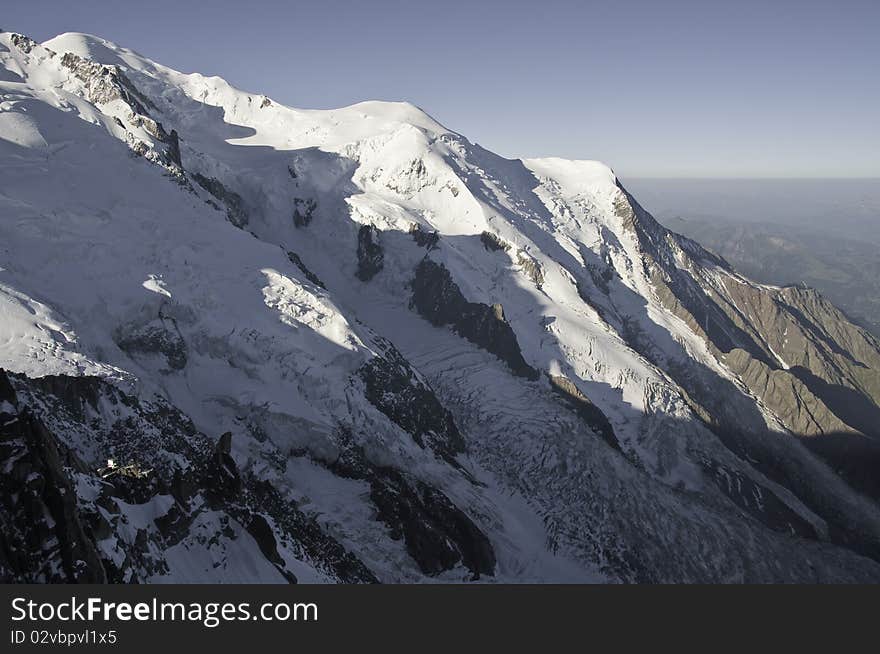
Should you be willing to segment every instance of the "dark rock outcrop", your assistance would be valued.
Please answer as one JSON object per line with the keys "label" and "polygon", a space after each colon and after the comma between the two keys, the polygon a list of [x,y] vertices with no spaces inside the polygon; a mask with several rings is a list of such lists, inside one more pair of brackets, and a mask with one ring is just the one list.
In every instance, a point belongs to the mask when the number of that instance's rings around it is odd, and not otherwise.
{"label": "dark rock outcrop", "polygon": [[418,246],[424,247],[429,251],[436,249],[440,239],[440,235],[436,230],[429,232],[421,228],[418,224],[414,224],[410,230],[410,233]]}
{"label": "dark rock outcrop", "polygon": [[289,260],[304,274],[304,276],[312,283],[321,288],[326,288],[323,282],[309,269],[305,265],[299,256],[299,255],[292,251],[286,251]]}
{"label": "dark rock outcrop", "polygon": [[[4,413],[0,406],[0,582],[104,583],[107,579],[98,553],[78,508],[76,491],[65,464],[67,451],[40,420],[26,408],[16,414]],[[7,397],[11,387],[4,372],[0,370],[0,393]]]}
{"label": "dark rock outcrop", "polygon": [[0,369],[0,406],[6,403],[10,406],[6,407],[14,409],[17,400],[15,391],[10,382],[5,372]]}
{"label": "dark rock outcrop", "polygon": [[490,542],[469,517],[454,505],[445,494],[413,478],[391,469],[385,469],[377,479],[371,481],[371,500],[377,508],[379,518],[390,528],[392,538],[404,538],[408,552],[425,574],[438,574],[461,563],[473,573],[473,579],[479,579],[481,575],[494,575],[495,556]]}
{"label": "dark rock outcrop", "polygon": [[480,235],[480,239],[484,247],[488,251],[507,251],[510,249],[510,245],[497,235],[491,232],[483,231]]}
{"label": "dark rock outcrop", "polygon": [[193,179],[203,188],[225,205],[227,216],[230,222],[237,227],[242,228],[248,224],[249,220],[247,213],[244,208],[244,202],[240,195],[226,188],[220,181],[215,178],[202,175],[198,173],[193,173]]}
{"label": "dark rock outcrop", "polygon": [[[176,131],[166,132],[161,123],[149,114],[158,110],[154,102],[140,91],[118,66],[102,64],[81,57],[69,52],[62,55],[61,64],[69,70],[71,74],[82,82],[85,88],[85,97],[92,103],[103,104],[117,100],[124,102],[131,111],[126,119],[132,127],[142,127],[151,137],[165,145],[163,149],[154,149],[130,133],[126,136],[133,153],[143,156],[164,167],[181,183],[186,182],[182,167],[178,135]],[[126,127],[117,117],[117,124]]]}
{"label": "dark rock outcrop", "polygon": [[435,575],[451,569],[460,564],[469,569],[475,581],[482,575],[493,575],[496,563],[495,553],[490,542],[477,525],[442,492],[413,477],[392,468],[372,465],[359,448],[353,447],[343,451],[339,459],[329,466],[336,474],[370,482],[370,498],[377,510],[377,518],[389,527],[393,539],[403,539],[408,553],[425,574]]}
{"label": "dark rock outcrop", "polygon": [[548,375],[553,390],[564,398],[577,414],[591,429],[613,448],[620,451],[620,444],[609,421],[603,412],[578,389],[576,385],[565,377],[553,375]]}
{"label": "dark rock outcrop", "polygon": [[284,539],[298,551],[301,557],[311,562],[317,567],[325,570],[332,576],[344,583],[378,583],[378,580],[365,564],[321,528],[316,519],[303,513],[268,481],[249,478],[246,482],[244,497],[250,507],[254,507],[252,514],[261,513],[271,517],[276,527],[273,538]]}
{"label": "dark rock outcrop", "polygon": [[513,372],[519,376],[532,380],[538,379],[540,373],[524,361],[514,331],[504,317],[503,308],[498,304],[491,306],[467,301],[445,267],[428,259],[424,259],[418,264],[412,286],[411,306],[420,314],[436,326],[450,325],[456,333],[493,354],[506,363]]}
{"label": "dark rock outcrop", "polygon": [[768,488],[735,471],[728,469],[715,461],[704,463],[704,468],[715,482],[719,489],[738,506],[770,528],[789,533],[794,536],[815,539],[818,535],[814,527],[793,510]]}
{"label": "dark rock outcrop", "polygon": [[373,225],[362,225],[358,232],[358,238],[357,253],[358,265],[356,276],[362,281],[368,281],[374,277],[384,267],[384,252],[379,239],[379,232]]}
{"label": "dark rock outcrop", "polygon": [[540,289],[544,282],[544,273],[540,264],[532,257],[525,252],[521,250],[517,252],[517,262],[525,275]]}
{"label": "dark rock outcrop", "polygon": [[117,330],[116,342],[119,347],[130,354],[156,354],[164,356],[170,369],[175,370],[181,370],[186,366],[188,359],[187,348],[185,343],[173,324],[166,325],[164,321],[158,320],[140,327]]}
{"label": "dark rock outcrop", "polygon": [[100,104],[119,99],[126,103],[135,115],[147,117],[148,113],[148,108],[155,109],[153,102],[143,95],[117,66],[102,64],[81,57],[73,53],[67,52],[62,56],[61,63],[86,86],[86,97],[91,102]]}
{"label": "dark rock outcrop", "polygon": [[248,532],[252,535],[257,542],[264,556],[270,561],[278,565],[284,565],[284,562],[277,550],[277,543],[274,534],[265,517],[260,514],[254,514],[247,528]]}
{"label": "dark rock outcrop", "polygon": [[169,159],[178,166],[182,167],[181,152],[179,142],[179,136],[176,130],[172,129],[168,135],[166,141],[168,143],[168,147],[166,153]]}
{"label": "dark rock outcrop", "polygon": [[[94,377],[47,376],[36,380],[0,371],[0,569],[0,581],[102,582],[127,583],[144,581],[170,571],[163,552],[187,538],[211,548],[222,538],[235,540],[234,519],[253,536],[265,556],[286,580],[296,584],[296,576],[286,568],[281,548],[325,571],[330,578],[353,583],[377,581],[366,566],[267,481],[242,473],[231,456],[232,433],[224,433],[216,444],[196,430],[186,416],[160,398],[146,403]],[[133,529],[126,505],[166,506],[169,498],[174,501],[147,526]],[[214,513],[208,518],[219,525],[216,533],[193,532],[192,525],[206,510]],[[116,461],[104,467],[105,459],[85,464],[67,442]],[[78,487],[95,489],[85,495],[78,495]]]}
{"label": "dark rock outcrop", "polygon": [[[295,227],[305,227],[309,225],[313,219],[315,210],[317,209],[317,202],[311,198],[306,199],[298,198],[294,198],[294,210],[292,216]],[[290,166],[288,169],[294,179],[296,175]]]}
{"label": "dark rock outcrop", "polygon": [[373,358],[358,370],[358,374],[365,384],[365,398],[396,424],[409,433],[419,445],[430,449],[451,462],[455,455],[464,451],[465,444],[450,412],[444,408],[431,388],[418,376],[409,363],[391,343],[383,339],[379,342],[383,347],[382,355]]}
{"label": "dark rock outcrop", "polygon": [[29,54],[38,44],[32,39],[24,35],[16,33],[10,33],[10,42],[26,54]]}
{"label": "dark rock outcrop", "polygon": [[237,499],[243,488],[243,483],[236,463],[231,455],[231,442],[232,436],[231,432],[225,432],[218,441],[207,475],[206,489],[219,499],[228,501]]}

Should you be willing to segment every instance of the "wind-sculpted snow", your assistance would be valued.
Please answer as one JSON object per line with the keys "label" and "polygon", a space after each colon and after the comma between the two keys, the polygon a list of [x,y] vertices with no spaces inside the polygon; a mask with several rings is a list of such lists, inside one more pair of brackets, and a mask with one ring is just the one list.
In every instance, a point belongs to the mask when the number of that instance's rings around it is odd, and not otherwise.
{"label": "wind-sculpted snow", "polygon": [[[880,579],[880,512],[876,480],[880,346],[812,290],[765,287],[739,276],[723,260],[655,223],[603,163],[556,159],[508,160],[482,149],[407,103],[367,102],[332,111],[299,110],[232,87],[220,78],[179,73],[97,37],[68,33],[42,44],[2,32],[0,48],[0,364],[14,389],[0,409],[11,421],[2,430],[3,485],[34,469],[48,484],[76,489],[77,504],[59,506],[64,524],[13,534],[17,543],[57,539],[62,547],[39,576],[39,560],[0,560],[2,578],[19,580],[204,581],[860,581]],[[24,506],[5,495],[0,518],[22,520]],[[106,479],[106,459],[121,456],[126,473]],[[60,505],[38,484],[29,505]],[[72,556],[89,562],[86,571],[71,568]]]}

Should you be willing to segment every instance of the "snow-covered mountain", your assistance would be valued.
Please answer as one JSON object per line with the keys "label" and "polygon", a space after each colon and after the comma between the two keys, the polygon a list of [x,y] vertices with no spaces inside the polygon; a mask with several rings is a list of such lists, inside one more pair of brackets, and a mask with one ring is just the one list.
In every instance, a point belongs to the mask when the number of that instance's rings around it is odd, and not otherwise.
{"label": "snow-covered mountain", "polygon": [[880,344],[811,289],[757,285],[733,271],[722,259],[655,223],[600,162],[553,159],[509,160],[492,154],[406,103],[367,102],[332,111],[298,110],[232,87],[220,78],[177,72],[97,37],[67,33],[41,44],[14,33],[1,33],[0,58],[0,579],[17,581],[282,582],[880,581]]}

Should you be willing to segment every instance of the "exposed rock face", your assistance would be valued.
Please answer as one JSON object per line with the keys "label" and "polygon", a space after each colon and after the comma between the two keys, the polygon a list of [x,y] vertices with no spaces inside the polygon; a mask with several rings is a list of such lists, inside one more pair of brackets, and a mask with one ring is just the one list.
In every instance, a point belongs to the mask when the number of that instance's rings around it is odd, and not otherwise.
{"label": "exposed rock face", "polygon": [[456,333],[490,352],[506,363],[515,374],[533,380],[538,379],[538,372],[526,363],[522,356],[515,334],[505,319],[500,305],[489,306],[467,301],[445,267],[425,258],[418,264],[413,282],[411,305],[420,314],[436,326],[451,325]]}
{"label": "exposed rock face", "polygon": [[160,319],[139,327],[127,328],[120,329],[117,338],[117,343],[120,348],[132,354],[154,354],[164,356],[171,370],[181,370],[186,366],[188,357],[186,345],[173,323],[168,324]]}
{"label": "exposed rock face", "polygon": [[492,232],[485,231],[480,234],[480,239],[484,247],[488,251],[508,251],[511,246],[500,237]]}
{"label": "exposed rock face", "polygon": [[26,36],[16,33],[12,33],[10,37],[13,44],[25,53],[30,53],[37,44],[34,40]]}
{"label": "exposed rock face", "polygon": [[225,205],[227,216],[230,222],[237,227],[244,228],[248,223],[249,219],[244,207],[244,202],[240,195],[228,189],[218,180],[212,177],[207,177],[197,173],[193,173],[193,179],[203,188]]}
{"label": "exposed rock face", "polygon": [[[244,523],[248,532],[255,540],[266,559],[271,562],[290,583],[297,583],[297,577],[286,568],[285,562],[278,551],[278,543],[273,529],[263,514],[237,505],[244,497],[245,485],[235,461],[231,455],[232,432],[225,432],[218,440],[212,461],[208,463],[205,475],[205,487],[209,501],[215,506],[220,507],[228,506],[231,514]],[[183,500],[185,504],[191,504],[192,492]]]}
{"label": "exposed rock face", "polygon": [[760,395],[764,400],[796,433],[806,435],[820,434],[824,432],[841,432],[852,431],[837,416],[796,377],[785,370],[773,367],[749,355],[745,350],[734,348],[723,356],[723,360],[747,385],[752,391]]}
{"label": "exposed rock face", "polygon": [[0,372],[0,407],[2,407],[5,412],[10,414],[15,411],[16,398],[16,394],[14,389],[10,383],[8,378],[5,372]]}
{"label": "exposed rock face", "polygon": [[418,375],[390,342],[382,340],[384,347],[383,355],[373,358],[357,372],[366,386],[366,398],[396,424],[409,433],[417,443],[450,460],[456,455],[464,451],[464,441],[456,426],[451,413],[443,407],[430,387]]}
{"label": "exposed rock face", "polygon": [[[659,301],[704,339],[711,352],[795,434],[805,438],[804,443],[835,466],[847,469],[849,477],[858,487],[877,493],[868,470],[880,456],[880,408],[880,360],[876,338],[852,323],[814,290],[797,287],[774,288],[757,285],[735,275],[724,261],[689,240],[666,231],[624,191],[616,204],[616,211],[636,236]],[[745,431],[742,415],[717,405],[717,388],[709,395],[693,373],[677,374],[678,367],[661,364],[672,372],[687,393],[700,404],[708,407],[724,431]],[[724,275],[710,276],[701,261],[722,267]],[[846,450],[861,450],[864,465],[855,465]]]}
{"label": "exposed rock face", "polygon": [[[57,376],[33,380],[0,371],[0,524],[0,580],[46,582],[139,582],[170,573],[165,551],[185,541],[189,547],[217,548],[218,556],[242,537],[234,525],[242,525],[280,576],[293,584],[297,578],[288,568],[278,548],[311,561],[336,579],[354,582],[375,582],[375,577],[360,561],[320,529],[314,520],[286,501],[267,481],[243,477],[231,455],[232,433],[224,433],[215,445],[193,428],[189,420],[168,404],[145,405],[96,379]],[[133,529],[123,509],[124,505],[139,505],[157,516],[151,524]],[[79,457],[33,411],[46,411],[50,423],[63,427],[85,457]],[[203,535],[196,526],[205,522],[218,524],[218,531]],[[113,458],[115,467],[101,467],[98,461],[88,461],[89,456]],[[117,405],[119,418],[114,420],[105,412]],[[137,462],[137,475],[127,473],[129,462]],[[84,495],[77,489],[91,489]]]}
{"label": "exposed rock face", "polygon": [[326,289],[324,284],[312,271],[307,268],[297,253],[291,251],[287,251],[287,255],[290,261],[299,268],[308,280],[317,286]]}
{"label": "exposed rock face", "polygon": [[[77,507],[77,494],[67,468],[65,458],[68,454],[49,430],[26,408],[16,414],[0,411],[0,582],[105,583],[107,578],[93,541]],[[0,369],[0,384],[9,388],[4,372]]]}
{"label": "exposed rock face", "polygon": [[358,232],[358,242],[357,249],[358,267],[356,275],[361,281],[368,281],[374,277],[384,267],[384,252],[379,241],[379,232],[373,225],[362,225]]}
{"label": "exposed rock face", "polygon": [[387,177],[384,182],[384,187],[404,197],[411,197],[416,193],[433,183],[424,161],[420,158],[416,158],[410,160],[402,165],[396,170],[394,175]]}
{"label": "exposed rock face", "polygon": [[419,225],[415,224],[411,228],[410,232],[414,240],[418,246],[423,247],[430,251],[435,249],[440,239],[440,234],[436,231],[430,232],[422,229]]}
{"label": "exposed rock face", "polygon": [[302,556],[313,562],[320,568],[324,568],[331,577],[345,583],[377,583],[378,579],[370,569],[355,555],[322,529],[317,520],[300,511],[287,500],[281,492],[270,483],[264,480],[250,479],[247,485],[247,501],[252,508],[251,515],[260,515],[265,522],[269,516],[274,524],[273,534],[276,544],[282,541]]}
{"label": "exposed rock face", "polygon": [[225,432],[218,441],[212,462],[208,469],[206,486],[209,491],[218,497],[228,501],[237,499],[243,488],[243,483],[237,466],[231,455],[232,432]]}
{"label": "exposed rock face", "polygon": [[62,56],[62,64],[66,67],[78,78],[87,85],[87,99],[93,103],[103,104],[116,100],[122,100],[132,108],[133,113],[146,116],[148,112],[147,107],[154,107],[151,101],[141,94],[121,71],[116,66],[100,64],[83,58],[68,52]]}
{"label": "exposed rock face", "polygon": [[[162,124],[150,115],[150,111],[157,111],[157,107],[147,96],[140,92],[127,76],[117,66],[100,64],[83,58],[69,52],[62,55],[61,62],[84,86],[86,99],[100,105],[119,100],[129,107],[131,113],[126,117],[131,126],[143,128],[152,138],[165,146],[156,150],[128,133],[129,145],[136,154],[143,156],[164,167],[180,182],[184,181],[178,135],[175,129],[168,134]],[[117,122],[124,127],[121,121],[117,117]]]}
{"label": "exposed rock face", "polygon": [[[797,383],[797,370],[802,368],[831,385],[852,389],[873,399],[875,406],[880,397],[880,361],[877,339],[848,321],[840,312],[813,290],[796,287],[776,288],[759,286],[731,273],[712,279],[699,264],[700,259],[729,270],[727,264],[695,243],[666,231],[625,193],[617,203],[618,215],[625,220],[639,240],[646,263],[660,300],[702,337],[719,358],[725,356],[736,371],[745,375],[746,384],[760,396],[769,374],[758,373],[750,361],[754,360],[768,370],[776,372],[798,391],[780,390],[768,399],[773,407],[797,417],[796,397],[806,397],[821,411],[826,399],[833,401],[830,395],[822,390],[812,399],[813,389],[802,389]],[[792,428],[799,433],[808,434],[840,430],[841,424],[830,412],[811,421],[806,415],[797,418]],[[687,263],[676,265],[675,256]]]}
{"label": "exposed rock face", "polygon": [[[773,356],[773,363],[803,381],[810,391],[851,427],[866,434],[880,437],[880,411],[876,408],[880,395],[880,359],[877,340],[870,334],[850,323],[839,311],[812,289],[789,287],[762,292],[750,284],[724,284],[724,290],[741,316],[750,316],[765,345],[765,350]],[[858,396],[873,399],[873,402],[857,401]],[[835,425],[823,426],[824,431],[836,429]]]}
{"label": "exposed rock face", "polygon": [[[311,198],[294,198],[293,222],[296,227],[305,227],[309,225],[313,219],[314,213],[317,208],[317,202]],[[294,180],[296,176],[294,169],[290,166],[287,167]]]}
{"label": "exposed rock face", "polygon": [[594,404],[569,380],[564,377],[555,375],[548,375],[553,390],[563,396],[576,412],[592,430],[616,450],[620,450],[620,444],[609,421],[602,411]]}
{"label": "exposed rock face", "polygon": [[818,534],[813,526],[794,511],[771,490],[756,483],[751,479],[731,470],[726,469],[716,462],[708,462],[705,467],[712,476],[721,490],[735,503],[770,528],[804,538],[817,538]]}
{"label": "exposed rock face", "polygon": [[472,571],[474,579],[479,579],[481,575],[493,575],[495,566],[495,555],[489,541],[470,519],[462,512],[441,492],[415,479],[409,478],[393,469],[382,470],[383,479],[372,482],[371,499],[378,509],[380,519],[391,528],[392,537],[405,538],[407,550],[425,574],[437,574],[460,563]]}
{"label": "exposed rock face", "polygon": [[468,568],[477,580],[482,575],[493,575],[496,563],[494,551],[488,539],[470,518],[453,504],[445,494],[410,476],[393,469],[370,464],[358,449],[347,449],[331,467],[338,473],[349,477],[368,481],[371,487],[370,498],[378,512],[378,518],[388,526],[394,539],[404,539],[407,551],[424,573],[435,576],[460,564]]}
{"label": "exposed rock face", "polygon": [[182,168],[181,151],[180,152],[179,137],[177,131],[172,129],[166,140],[168,143],[167,155],[170,161]]}
{"label": "exposed rock face", "polygon": [[539,263],[533,258],[521,250],[517,252],[517,261],[524,274],[540,289],[544,282],[544,273]]}

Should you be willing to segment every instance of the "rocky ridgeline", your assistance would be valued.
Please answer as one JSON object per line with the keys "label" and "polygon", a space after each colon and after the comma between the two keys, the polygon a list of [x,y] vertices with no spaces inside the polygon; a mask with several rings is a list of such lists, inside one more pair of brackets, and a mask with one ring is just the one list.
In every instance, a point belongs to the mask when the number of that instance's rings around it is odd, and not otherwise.
{"label": "rocky ridgeline", "polygon": [[[161,401],[149,406],[95,378],[54,377],[32,380],[0,371],[0,526],[0,580],[43,582],[143,582],[170,572],[165,553],[180,543],[222,550],[216,538],[239,539],[234,525],[241,525],[284,580],[298,581],[279,552],[282,548],[341,582],[376,582],[376,577],[362,562],[287,499],[271,482],[241,472],[232,454],[232,433],[224,433],[215,443],[195,430],[187,417]],[[475,578],[494,573],[495,559],[492,545],[475,523],[440,491],[399,470],[372,463],[343,433],[344,453],[333,462],[315,460],[345,478],[367,481],[378,519],[389,527],[392,538],[401,539],[424,574],[433,575],[463,564]],[[423,446],[450,461],[465,448],[452,417],[394,348],[386,342],[384,353],[359,371],[371,402]],[[133,506],[149,507],[159,515],[146,527],[131,528],[127,514]],[[221,531],[202,535],[196,525],[207,518]],[[119,418],[99,412],[105,404],[125,406]],[[129,465],[102,465],[95,452],[115,462],[137,461]],[[37,414],[43,410],[51,413],[50,427]],[[65,429],[65,440],[54,430]]]}
{"label": "rocky ridgeline", "polygon": [[[759,397],[804,443],[846,473],[851,482],[878,498],[878,486],[870,481],[870,469],[880,457],[880,345],[874,337],[852,323],[814,290],[796,287],[775,288],[756,285],[736,275],[723,260],[694,243],[663,228],[624,191],[615,205],[617,214],[638,239],[650,280],[661,303],[702,337],[717,360],[730,369],[755,397]],[[748,431],[742,411],[727,411],[717,385],[707,386],[692,364],[669,366],[664,362],[657,363],[668,370],[691,398],[713,416],[713,421],[724,431]],[[708,274],[705,263],[721,268],[721,275]],[[851,453],[858,450],[863,465],[854,464]],[[635,347],[650,355],[650,350],[636,338]]]}
{"label": "rocky ridgeline", "polygon": [[[87,377],[0,375],[0,579],[23,581],[149,581],[182,574],[179,554],[204,574],[235,574],[224,567],[244,551],[254,578],[294,581],[305,573],[332,581],[486,578],[539,580],[569,569],[617,581],[868,581],[880,576],[880,444],[880,345],[812,290],[754,285],[697,244],[660,227],[599,163],[553,160],[507,161],[445,130],[413,107],[370,102],[353,110],[300,112],[234,89],[216,78],[184,77],[128,54],[125,69],[70,54],[60,56],[24,37],[5,35],[0,55],[23,79],[43,67],[68,91],[93,104],[107,130],[89,129],[82,139],[126,167],[132,204],[156,230],[137,241],[110,242],[139,264],[171,267],[174,296],[157,310],[129,305],[141,288],[107,283],[114,271],[64,257],[111,234],[103,226],[19,193],[19,178],[4,189],[4,208],[34,231],[37,257],[14,257],[22,297],[39,297],[77,328],[76,346],[109,364],[137,373],[144,388],[161,388],[167,399]],[[118,139],[165,171],[247,233],[227,229],[190,196],[171,188],[160,216],[137,188],[163,182],[110,139]],[[116,323],[94,325],[62,291],[77,283],[93,290]],[[224,268],[228,297],[215,301],[216,248],[260,281],[236,285],[239,270]],[[96,217],[106,211],[122,227],[136,228],[125,201],[108,208],[97,193],[79,201]],[[205,406],[218,433],[205,435],[178,407]],[[38,188],[63,181],[16,164],[16,176]],[[64,111],[48,91],[14,83],[37,102]],[[217,335],[206,349],[190,327],[203,318]],[[27,268],[48,254],[71,279],[60,284],[53,267]],[[269,145],[230,149],[230,131]],[[171,127],[203,122],[183,142]],[[92,37],[73,35],[58,42],[78,48]],[[185,265],[164,254],[188,246]],[[191,220],[200,227],[192,236],[177,229]],[[42,363],[19,353],[24,370]],[[217,371],[217,385],[198,383]]]}
{"label": "rocky ridgeline", "polygon": [[19,407],[16,394],[5,374],[0,370],[0,473],[0,581],[6,583],[17,581],[68,583],[105,583],[107,577],[94,541],[89,536],[90,529],[78,506],[77,492],[67,468],[83,471],[86,467],[61,445],[40,420],[27,407]]}
{"label": "rocky ridgeline", "polygon": [[61,57],[61,64],[71,72],[83,85],[85,98],[97,105],[105,105],[118,100],[128,106],[130,110],[127,120],[131,126],[142,128],[149,136],[162,145],[161,150],[137,138],[131,132],[127,132],[127,139],[132,151],[167,169],[182,184],[185,180],[182,166],[179,139],[176,129],[168,133],[160,122],[150,116],[150,111],[157,112],[158,108],[150,99],[140,92],[124,73],[117,66],[96,63],[68,52]]}
{"label": "rocky ridgeline", "polygon": [[[287,500],[267,481],[242,474],[231,455],[231,434],[223,434],[216,443],[196,431],[187,417],[160,400],[148,406],[95,378],[56,377],[33,380],[0,371],[0,536],[0,580],[40,582],[145,582],[156,575],[168,574],[167,551],[182,542],[223,552],[217,538],[240,539],[233,525],[241,524],[282,578],[297,581],[278,552],[280,546],[339,581],[372,582],[377,579],[360,561]],[[136,505],[158,514],[147,526],[133,527],[127,514]],[[203,518],[217,524],[220,532],[204,535],[195,526]],[[95,453],[117,462],[136,461],[137,466],[103,466]],[[116,419],[101,410],[106,405],[124,407]],[[142,474],[125,474],[132,469],[147,471]]]}

